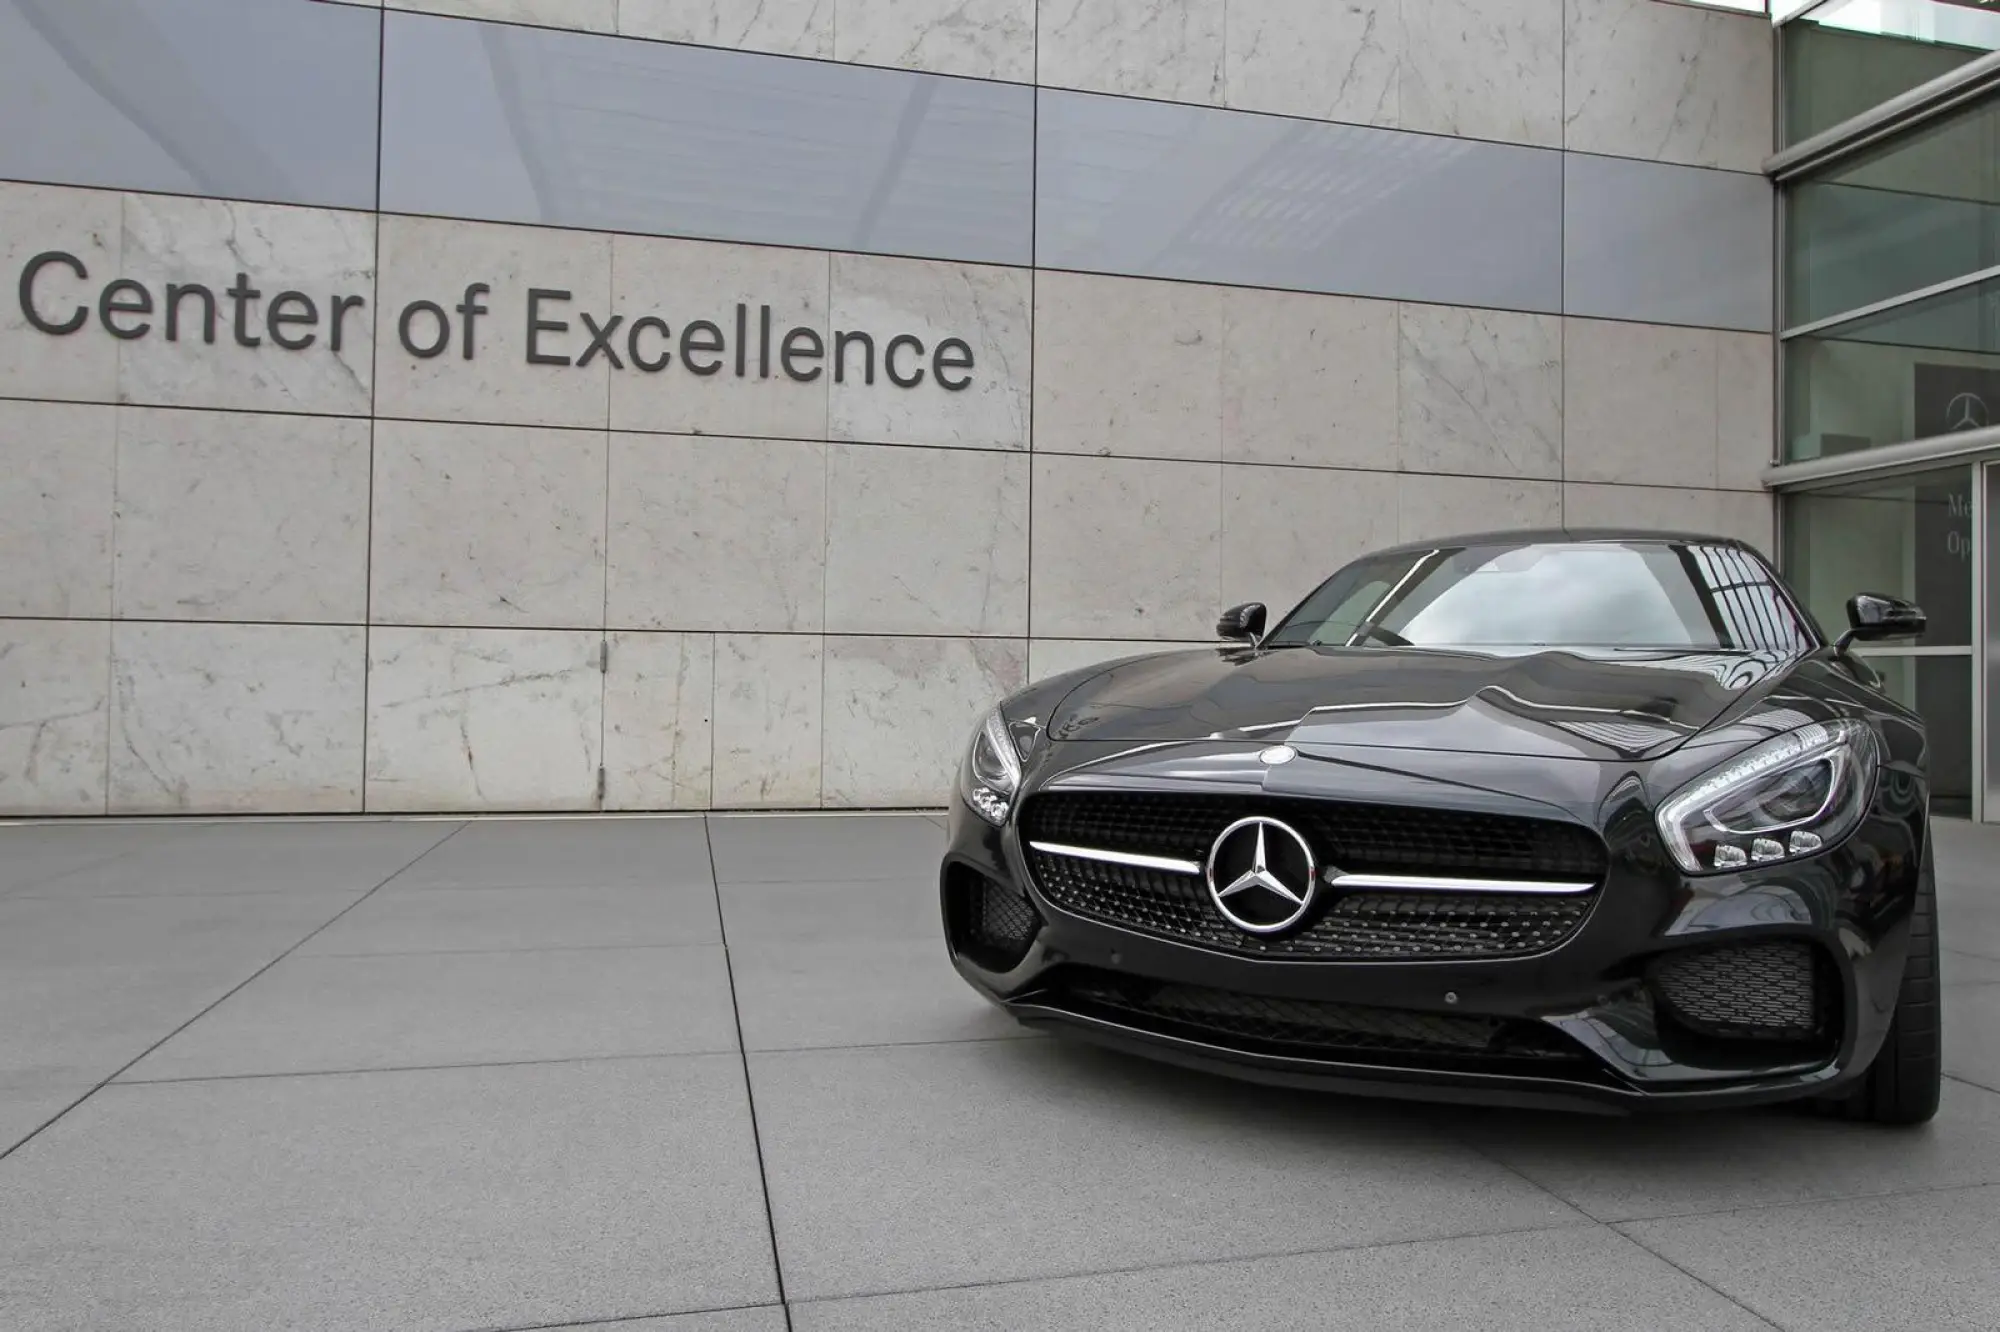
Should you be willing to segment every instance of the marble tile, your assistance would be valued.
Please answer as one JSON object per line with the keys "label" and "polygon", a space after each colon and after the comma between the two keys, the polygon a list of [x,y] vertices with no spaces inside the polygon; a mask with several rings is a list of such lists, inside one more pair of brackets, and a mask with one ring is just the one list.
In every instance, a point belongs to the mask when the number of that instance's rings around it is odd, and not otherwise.
{"label": "marble tile", "polygon": [[[94,306],[104,283],[119,275],[123,243],[122,196],[99,190],[0,182],[0,271],[8,278],[9,298],[0,302],[0,394],[71,400],[110,402],[116,400],[119,344],[99,323]],[[34,309],[43,320],[61,326],[83,308],[86,320],[73,332],[57,335],[32,327],[18,299],[18,285],[30,260],[54,251],[75,257],[88,276],[80,276],[64,263],[50,263],[37,272],[33,288]]]}
{"label": "marble tile", "polygon": [[821,801],[824,643],[818,636],[730,633],[716,638],[713,724],[714,728],[713,808],[725,809],[817,806]]}
{"label": "marble tile", "polygon": [[1399,478],[1398,517],[1398,541],[1410,541],[1487,532],[1560,525],[1562,510],[1562,486],[1556,482],[1433,475],[1405,474]]}
{"label": "marble tile", "polygon": [[1403,36],[1397,21],[1398,7],[1365,0],[1227,0],[1225,12],[1225,103],[1231,107],[1367,125],[1395,125],[1399,106],[1399,59]]}
{"label": "marble tile", "polygon": [[618,0],[617,26],[622,35],[752,51],[826,59],[834,56],[835,0],[768,0],[747,4],[739,0]]}
{"label": "marble tile", "polygon": [[[381,267],[376,334],[378,349],[376,407],[377,415],[511,424],[604,427],[607,423],[609,362],[601,352],[578,366],[591,341],[581,322],[586,313],[601,325],[610,318],[611,237],[594,233],[383,214],[380,222]],[[535,307],[541,321],[567,327],[542,331],[535,341],[536,354],[562,358],[560,365],[528,362],[530,289],[570,294],[542,298]],[[440,344],[439,310],[449,322],[449,338],[435,357],[418,357],[404,347],[400,330],[407,312],[410,343],[426,351]],[[475,283],[489,288],[473,298],[487,312],[473,317],[469,361],[466,320],[458,309]],[[437,311],[412,310],[418,301],[429,301]]]}
{"label": "marble tile", "polygon": [[1125,640],[1035,639],[1028,644],[1028,681],[1032,683],[1065,673],[1136,656],[1189,649],[1202,649],[1220,646],[1219,640],[1177,642]]}
{"label": "marble tile", "polygon": [[1044,271],[1036,276],[1034,447],[1045,452],[1217,460],[1222,451],[1222,393],[1225,311],[1223,288],[1203,285]]}
{"label": "marble tile", "polygon": [[1769,19],[1653,0],[1566,0],[1565,146],[1574,150],[1755,172],[1774,149],[1772,92],[1774,43]]}
{"label": "marble tile", "polygon": [[834,38],[837,60],[1019,82],[1035,81],[1036,0],[835,0]]}
{"label": "marble tile", "polygon": [[[782,353],[792,330],[803,328],[822,346],[827,336],[829,257],[822,252],[619,235],[612,237],[613,311],[624,320],[614,340],[623,367],[610,374],[609,409],[612,428],[702,434],[815,439],[826,435],[828,378],[821,366],[801,359],[795,365],[806,381],[788,375]],[[713,373],[691,371],[681,348],[692,323],[705,320],[715,326],[727,350],[718,354],[693,347],[695,363]],[[639,321],[649,318],[665,322],[666,335],[650,327],[634,335]],[[762,337],[765,306],[769,308],[769,354]],[[670,358],[659,371],[642,367],[658,364],[663,353]],[[736,310],[743,309],[740,335]]]}
{"label": "marble tile", "polygon": [[1399,477],[1394,473],[1234,466],[1223,468],[1220,607],[1258,600],[1266,604],[1271,626],[1350,560],[1398,541],[1397,512]]}
{"label": "marble tile", "polygon": [[111,540],[116,412],[111,406],[0,400],[0,616],[109,617],[111,606]]}
{"label": "marble tile", "polygon": [[1560,148],[1563,137],[1563,40],[1564,0],[1400,0],[1400,69],[1398,126],[1408,129]]}
{"label": "marble tile", "polygon": [[1190,103],[1222,105],[1225,85],[1225,6],[1213,0],[1039,0],[1038,79],[1043,85],[1122,94]]}
{"label": "marble tile", "polygon": [[597,431],[384,421],[376,423],[371,572],[372,622],[491,627],[601,628],[604,608],[607,435]]}
{"label": "marble tile", "polygon": [[[875,342],[876,375],[870,384],[862,347],[849,345],[840,376],[828,375],[830,438],[847,440],[1023,450],[1029,448],[1030,374],[1032,341],[1030,272],[1024,269],[839,254],[831,262],[831,323],[836,341],[841,331],[870,333]],[[970,348],[971,367],[955,369],[947,339],[958,339]],[[900,334],[922,340],[912,351],[899,348],[892,367],[888,343]],[[908,388],[892,383],[892,372],[921,381]],[[948,389],[936,371],[940,360],[950,382],[965,386]],[[827,355],[831,373],[836,348],[829,344]]]}
{"label": "marble tile", "polygon": [[935,807],[949,802],[956,768],[973,728],[994,703],[1026,682],[1026,644],[1018,640],[945,638],[829,637],[826,642],[824,751],[825,805],[832,807]]}
{"label": "marble tile", "polygon": [[607,608],[608,624],[620,628],[739,632],[819,630],[824,617],[826,525],[826,445],[812,442],[693,438],[616,433],[611,436]]}
{"label": "marble tile", "polygon": [[369,812],[582,810],[596,808],[596,778],[602,755],[605,678],[600,669],[600,633],[550,630],[433,629],[378,627],[370,631],[366,800]]}
{"label": "marble tile", "polygon": [[365,634],[358,626],[126,623],[113,625],[110,727],[109,804],[111,814],[282,813],[356,812],[360,809],[363,753]]}
{"label": "marble tile", "polygon": [[1228,461],[1392,469],[1397,466],[1398,394],[1398,308],[1395,303],[1331,296],[1230,288],[1223,293],[1221,456]]}
{"label": "marble tile", "polygon": [[1773,462],[1775,419],[1775,348],[1771,337],[1759,334],[1717,333],[1717,404],[1718,431],[1716,483],[1726,489],[1762,491],[1762,472]]}
{"label": "marble tile", "polygon": [[1612,321],[1572,319],[1565,321],[1564,400],[1564,477],[1576,481],[1713,488],[1717,479],[1718,334],[1705,330]]}
{"label": "marble tile", "polygon": [[832,445],[828,450],[825,625],[832,633],[1025,635],[1027,627],[1029,459],[1025,456],[978,451]]}
{"label": "marble tile", "polygon": [[610,634],[604,705],[604,765],[607,774],[605,806],[612,809],[700,809],[709,804],[713,766],[714,640],[710,635],[617,632]]}
{"label": "marble tile", "polygon": [[1031,569],[1031,625],[1037,634],[1053,637],[1195,638],[1211,632],[1220,609],[1221,471],[1219,464],[1108,459],[1037,455],[1032,496],[1034,556]]}
{"label": "marble tile", "polygon": [[1719,514],[1716,490],[1613,484],[1582,484],[1573,482],[1564,484],[1563,523],[1573,527],[1634,527],[1653,530],[1716,533]]}
{"label": "marble tile", "polygon": [[617,28],[618,0],[381,0],[386,8],[584,31],[611,32]]}
{"label": "marble tile", "polygon": [[[147,334],[118,343],[118,399],[123,403],[366,416],[372,403],[374,318],[365,303],[375,298],[376,221],[371,214],[219,200],[130,194],[124,197],[121,275],[145,285],[155,307]],[[206,301],[197,293],[182,293],[169,309],[169,284],[199,284],[211,291],[215,310],[210,346]],[[229,294],[240,289],[259,293],[239,301]],[[274,310],[286,321],[274,328],[268,323]],[[307,344],[288,350],[279,340]]]}
{"label": "marble tile", "polygon": [[362,419],[125,407],[118,412],[114,532],[114,614],[129,619],[362,623],[366,619],[369,505],[370,423]]}
{"label": "marble tile", "polygon": [[1405,305],[1400,308],[1399,383],[1400,404],[1399,455],[1402,470],[1459,475],[1548,478],[1561,476],[1563,434],[1562,321],[1553,316],[1439,306]]}
{"label": "marble tile", "polygon": [[1719,535],[1730,536],[1747,541],[1774,561],[1778,556],[1775,535],[1775,500],[1768,492],[1718,491],[1715,498],[1716,512],[1714,527]]}
{"label": "marble tile", "polygon": [[105,813],[109,691],[110,625],[104,621],[0,620],[0,817],[101,814]]}

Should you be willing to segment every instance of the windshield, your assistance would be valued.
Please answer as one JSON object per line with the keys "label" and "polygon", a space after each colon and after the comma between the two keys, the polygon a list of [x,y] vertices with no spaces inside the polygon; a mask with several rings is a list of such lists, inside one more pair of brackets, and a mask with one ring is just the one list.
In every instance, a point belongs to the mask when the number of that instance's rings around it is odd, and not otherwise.
{"label": "windshield", "polygon": [[1550,647],[1801,651],[1813,647],[1816,636],[1765,564],[1734,547],[1663,541],[1487,544],[1406,552],[1360,560],[1329,579],[1265,639],[1268,646],[1427,646],[1479,648]]}

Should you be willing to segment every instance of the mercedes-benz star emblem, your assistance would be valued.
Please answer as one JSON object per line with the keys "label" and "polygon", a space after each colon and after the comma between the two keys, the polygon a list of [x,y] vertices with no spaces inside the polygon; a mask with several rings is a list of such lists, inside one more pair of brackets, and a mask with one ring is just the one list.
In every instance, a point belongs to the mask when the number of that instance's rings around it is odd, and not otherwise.
{"label": "mercedes-benz star emblem", "polygon": [[1296,830],[1279,820],[1258,816],[1238,820],[1223,831],[1213,844],[1204,867],[1211,899],[1225,919],[1246,932],[1263,935],[1280,933],[1298,923],[1313,905],[1317,868],[1310,846]]}
{"label": "mercedes-benz star emblem", "polygon": [[1982,428],[1990,424],[1990,415],[1987,404],[1979,395],[1969,392],[1962,392],[1950,399],[1945,408],[1946,431],[1953,432]]}

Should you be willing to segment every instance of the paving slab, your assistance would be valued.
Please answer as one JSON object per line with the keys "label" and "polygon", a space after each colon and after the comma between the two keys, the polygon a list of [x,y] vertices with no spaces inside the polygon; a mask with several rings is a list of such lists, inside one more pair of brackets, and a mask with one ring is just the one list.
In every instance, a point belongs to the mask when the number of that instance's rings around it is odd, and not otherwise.
{"label": "paving slab", "polygon": [[143,1080],[734,1051],[737,1039],[721,947],[689,947],[287,958],[134,1066],[125,1078]]}
{"label": "paving slab", "polygon": [[1045,1039],[750,1055],[762,1145],[788,1295],[802,1299],[1072,1274],[1100,1270],[1581,1223],[1582,1214],[1450,1138],[1454,1112],[1259,1089]]}
{"label": "paving slab", "polygon": [[774,1302],[778,1296],[738,1055],[106,1087],[0,1164],[0,1326],[48,1332],[441,1332],[612,1319]]}
{"label": "paving slab", "polygon": [[[541,1329],[520,1329],[515,1332],[562,1332],[567,1329],[601,1332],[789,1332],[783,1306],[774,1304],[734,1309],[585,1324],[569,1323],[545,1326]],[[467,1329],[467,1332],[488,1332],[488,1329]]]}
{"label": "paving slab", "polygon": [[[2000,983],[1945,986],[1942,1001],[1942,1013],[1946,1073],[2000,1092]],[[2000,1155],[2000,1145],[1996,1145],[1996,1155]]]}
{"label": "paving slab", "polygon": [[2000,1186],[1984,1186],[1878,1199],[1728,1212],[1694,1218],[1627,1223],[1619,1228],[1645,1246],[1781,1327],[1822,1332],[1877,1332],[1889,1328],[1949,1332],[1991,1332],[2000,1318],[2000,1263],[1995,1262],[1995,1218],[2000,1216]]}
{"label": "paving slab", "polygon": [[204,825],[163,825],[127,839],[130,848],[112,859],[27,885],[15,897],[147,896],[255,894],[373,889],[451,835],[459,825],[447,822],[362,820],[347,822],[256,822]]}
{"label": "paving slab", "polygon": [[262,961],[235,964],[159,962],[118,966],[0,967],[0,1086],[95,1085],[112,1075],[253,975]]}
{"label": "paving slab", "polygon": [[626,818],[594,816],[589,818],[480,819],[468,822],[446,842],[396,877],[384,891],[479,888],[656,887],[711,883],[706,835],[701,817]]}
{"label": "paving slab", "polygon": [[935,877],[946,842],[946,832],[924,816],[895,814],[823,816],[717,815],[708,819],[717,881],[724,884],[743,882],[834,882],[870,879]]}
{"label": "paving slab", "polygon": [[704,881],[641,886],[468,888],[447,892],[377,892],[301,947],[300,955],[370,954],[673,945],[721,942],[714,889]]}
{"label": "paving slab", "polygon": [[867,1045],[1043,1038],[974,994],[951,968],[940,943],[893,939],[833,940],[814,946],[795,944],[733,945],[731,951],[745,1047],[754,1050],[783,1050]]}
{"label": "paving slab", "polygon": [[1032,1037],[1037,1035],[975,995],[950,966],[942,939],[935,879],[928,876],[842,882],[731,882],[719,888],[735,973],[736,992],[747,1048],[768,1050],[855,1045]]}
{"label": "paving slab", "polygon": [[277,894],[235,894],[144,897],[9,898],[0,902],[0,971],[73,966],[143,966],[164,961],[177,964],[269,962],[329,922],[365,895],[366,887]]}
{"label": "paving slab", "polygon": [[95,1083],[55,1083],[39,1081],[21,1085],[7,1085],[0,1073],[0,1153],[5,1153],[91,1090]]}
{"label": "paving slab", "polygon": [[1662,1328],[1750,1332],[1770,1325],[1607,1228],[1588,1226],[1044,1280],[799,1304],[792,1319],[796,1332],[922,1332],[947,1327],[959,1332],[1015,1332],[1030,1328],[1060,1328],[1067,1332],[1211,1332],[1353,1332],[1530,1329],[1540,1332],[1655,1332]]}
{"label": "paving slab", "polygon": [[1941,979],[1948,986],[1964,983],[1981,983],[2000,982],[2000,960],[1948,949],[1941,951],[1940,965]]}
{"label": "paving slab", "polygon": [[1937,1119],[1916,1132],[1824,1119],[1785,1109],[1633,1117],[1625,1120],[1533,1114],[1525,1111],[1485,1111],[1466,1128],[1465,1141],[1597,1219],[1613,1221],[1902,1192],[1978,1182],[2000,1183],[2000,1095],[1947,1082]]}

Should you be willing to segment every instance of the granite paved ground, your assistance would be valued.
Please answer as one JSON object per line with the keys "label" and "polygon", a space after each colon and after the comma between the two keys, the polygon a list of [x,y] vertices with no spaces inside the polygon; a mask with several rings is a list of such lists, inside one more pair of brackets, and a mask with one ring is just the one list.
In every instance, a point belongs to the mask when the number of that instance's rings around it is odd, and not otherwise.
{"label": "granite paved ground", "polygon": [[940,822],[916,816],[194,823],[0,827],[0,1329],[435,1332],[587,1325],[694,1332],[859,1328],[1144,1329],[1981,1329],[2000,1320],[2000,833],[1952,823],[1941,831],[1949,1070],[1943,1113],[1927,1130],[1901,1134],[1768,1112],[1640,1121],[1423,1107],[1282,1093],[1198,1077],[1025,1034],[974,1000],[943,961],[931,893]]}

